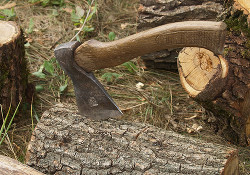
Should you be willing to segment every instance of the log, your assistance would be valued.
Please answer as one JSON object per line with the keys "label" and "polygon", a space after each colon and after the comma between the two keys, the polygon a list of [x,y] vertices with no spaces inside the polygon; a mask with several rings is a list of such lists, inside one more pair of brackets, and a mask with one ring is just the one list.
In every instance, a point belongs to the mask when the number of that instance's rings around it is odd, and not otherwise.
{"label": "log", "polygon": [[1,32],[0,39],[0,103],[2,106],[4,114],[6,113],[11,103],[11,110],[15,110],[19,102],[23,100],[24,102],[25,92],[26,88],[28,84],[28,75],[27,64],[25,59],[24,38],[21,30],[18,25],[14,22],[7,21],[0,21],[0,34]]}
{"label": "log", "polygon": [[226,60],[221,56],[215,56],[213,52],[203,48],[191,47],[187,47],[179,53],[178,60],[178,65],[180,78],[183,88],[188,92],[190,97],[196,98],[203,101],[208,100],[212,100],[221,93],[225,85],[227,79],[229,68]]}
{"label": "log", "polygon": [[213,21],[222,14],[224,9],[223,5],[224,1],[222,0],[180,0],[182,1],[174,0],[165,1],[163,0],[159,1],[155,0],[140,0],[140,6],[138,10],[139,14],[139,18],[138,29],[146,29],[169,23],[184,21],[193,20],[206,20]]}
{"label": "log", "polygon": [[[223,5],[224,1],[222,0],[170,0],[166,1],[162,0],[158,1],[154,0],[140,0],[140,6],[138,10],[138,31],[142,31],[151,28],[159,26],[164,24],[183,21],[198,20],[216,21],[222,16],[224,9]],[[178,54],[181,49],[173,49],[175,50],[169,49],[171,50],[165,50],[145,55],[141,57],[146,67],[150,68],[172,70],[177,70],[177,66],[176,62],[177,60]]]}
{"label": "log", "polygon": [[235,175],[239,174],[238,159],[238,154],[236,149],[228,146],[211,143],[201,140],[161,129],[148,124],[136,123],[114,119],[110,119],[105,121],[93,121],[78,114],[75,106],[58,104],[58,105],[45,112],[33,133],[28,148],[26,158],[28,165],[46,174],[87,174],[89,175],[96,174],[100,175],[105,174],[199,174],[216,174]]}
{"label": "log", "polygon": [[202,48],[197,48],[187,47],[181,51],[178,57],[178,67],[181,83],[184,88],[192,98],[202,105],[206,109],[212,112],[217,119],[215,123],[217,127],[217,132],[229,141],[235,144],[238,144],[242,146],[247,146],[250,142],[250,124],[250,73],[249,69],[250,61],[243,58],[232,58],[228,57],[224,58],[221,55],[217,56],[210,51]]}
{"label": "log", "polygon": [[0,174],[3,175],[44,175],[44,174],[26,165],[25,165],[18,161],[2,155],[0,155]]}

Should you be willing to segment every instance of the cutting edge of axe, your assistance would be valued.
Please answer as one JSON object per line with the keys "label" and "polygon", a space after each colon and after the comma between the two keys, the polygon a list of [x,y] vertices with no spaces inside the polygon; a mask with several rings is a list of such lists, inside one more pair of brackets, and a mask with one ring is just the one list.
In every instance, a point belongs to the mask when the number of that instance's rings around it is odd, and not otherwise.
{"label": "cutting edge of axe", "polygon": [[101,84],[92,73],[88,73],[76,64],[74,60],[74,51],[81,43],[74,41],[62,44],[57,47],[54,52],[57,59],[60,65],[67,75],[69,75],[73,83],[76,99],[77,104],[80,114],[88,118],[96,120],[102,120],[122,115],[122,112],[109,95]]}
{"label": "cutting edge of axe", "polygon": [[89,118],[97,120],[104,119],[121,115],[122,113],[118,107],[100,83],[91,72],[91,71],[109,67],[113,67],[128,61],[138,56],[141,56],[149,53],[166,49],[172,49],[184,47],[201,47],[210,50],[216,54],[222,54],[224,48],[225,38],[226,24],[222,22],[204,21],[187,21],[183,22],[180,22],[168,24],[154,28],[111,42],[101,42],[94,40],[85,41],[82,45],[78,42],[70,42],[59,45],[55,50],[55,56],[63,70],[71,77],[74,86],[77,104],[80,113]]}

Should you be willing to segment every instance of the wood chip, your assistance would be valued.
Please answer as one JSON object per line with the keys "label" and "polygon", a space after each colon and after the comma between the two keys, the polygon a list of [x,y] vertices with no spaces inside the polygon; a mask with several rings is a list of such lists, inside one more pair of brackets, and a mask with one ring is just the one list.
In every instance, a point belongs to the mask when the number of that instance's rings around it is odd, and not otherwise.
{"label": "wood chip", "polygon": [[189,120],[193,119],[197,117],[197,115],[193,115],[193,116],[185,118],[183,119],[188,120]]}
{"label": "wood chip", "polygon": [[14,2],[10,3],[8,3],[2,6],[0,6],[0,10],[7,9],[11,8],[16,6],[16,3]]}

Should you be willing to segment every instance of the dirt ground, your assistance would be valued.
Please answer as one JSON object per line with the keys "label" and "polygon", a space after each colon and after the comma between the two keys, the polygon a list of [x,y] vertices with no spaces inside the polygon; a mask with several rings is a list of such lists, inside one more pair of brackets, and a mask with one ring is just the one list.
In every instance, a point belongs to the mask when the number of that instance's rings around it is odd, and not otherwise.
{"label": "dirt ground", "polygon": [[[7,1],[10,3],[17,3],[13,7],[16,15],[12,20],[16,21],[22,28],[24,32],[26,40],[26,56],[28,63],[30,73],[37,72],[46,61],[53,65],[53,73],[44,69],[45,78],[40,78],[31,73],[29,80],[33,87],[35,92],[31,110],[30,106],[28,116],[22,116],[22,120],[18,123],[14,123],[8,137],[0,148],[0,154],[15,158],[24,163],[25,159],[26,148],[33,130],[38,119],[45,110],[50,108],[57,103],[75,103],[73,86],[70,80],[62,71],[58,66],[54,58],[53,50],[57,44],[68,42],[74,35],[79,27],[77,24],[80,20],[74,18],[74,12],[87,14],[88,8],[88,2],[79,0],[65,0],[65,4],[61,6],[59,5],[47,4],[44,7],[41,2],[33,0],[34,2],[23,0]],[[124,114],[120,119],[148,123],[162,128],[175,131],[187,135],[222,144],[230,144],[215,133],[213,128],[215,120],[214,115],[206,111],[189,97],[180,85],[178,72],[170,72],[159,70],[150,70],[146,69],[140,59],[138,58],[133,60],[128,64],[118,66],[114,68],[110,68],[94,71],[96,76],[104,86],[120,108]],[[92,19],[85,24],[91,31],[86,31],[80,35],[81,42],[94,38],[100,41],[109,41],[113,38],[118,39],[136,33],[137,15],[137,11],[139,4],[139,0],[99,0],[97,4],[97,9]],[[248,174],[250,170],[250,152],[248,148],[239,148],[241,174]],[[2,1],[0,7],[8,2]],[[94,5],[91,6],[93,11]]]}

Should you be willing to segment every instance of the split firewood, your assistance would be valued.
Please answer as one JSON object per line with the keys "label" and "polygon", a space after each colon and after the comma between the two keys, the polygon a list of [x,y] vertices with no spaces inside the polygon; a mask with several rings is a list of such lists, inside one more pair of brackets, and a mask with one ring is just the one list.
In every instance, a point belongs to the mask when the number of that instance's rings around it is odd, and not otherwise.
{"label": "split firewood", "polygon": [[235,175],[239,174],[238,159],[238,154],[236,149],[230,146],[212,143],[186,136],[162,129],[146,124],[111,119],[104,121],[94,121],[86,118],[78,114],[75,106],[67,105],[57,105],[43,114],[41,119],[34,131],[28,147],[26,159],[28,165],[46,174],[85,174],[92,175],[96,174],[100,175],[105,174],[199,174],[212,174]]}

